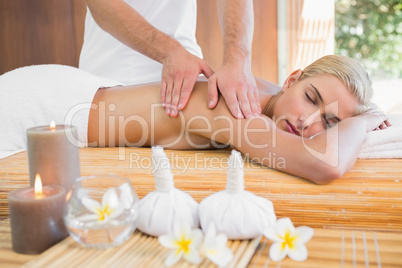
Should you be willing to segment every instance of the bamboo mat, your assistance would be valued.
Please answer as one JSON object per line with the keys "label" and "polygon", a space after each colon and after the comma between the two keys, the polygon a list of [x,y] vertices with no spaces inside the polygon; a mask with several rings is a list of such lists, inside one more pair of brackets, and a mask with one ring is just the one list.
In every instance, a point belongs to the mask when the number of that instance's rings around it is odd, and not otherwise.
{"label": "bamboo mat", "polygon": [[[245,161],[245,189],[272,201],[278,218],[283,217],[290,217],[295,225],[306,225],[317,228],[357,229],[379,231],[395,231],[402,232],[402,159],[382,159],[378,160],[358,160],[352,170],[339,179],[328,185],[316,185],[300,178],[263,167],[249,161]],[[226,150],[196,151],[177,151],[165,150],[171,162],[176,187],[187,192],[198,202],[209,195],[225,188],[226,183],[227,163],[230,153]],[[86,148],[80,149],[81,171],[82,175],[112,174],[129,177],[140,198],[154,190],[154,179],[152,174],[151,155],[151,148]],[[8,217],[8,209],[7,196],[10,191],[28,186],[29,182],[28,171],[27,152],[22,152],[11,157],[0,160],[0,220]]]}
{"label": "bamboo mat", "polygon": [[265,238],[262,239],[261,243],[248,267],[252,268],[256,267],[307,268],[340,267],[344,268],[361,267],[402,267],[402,233],[396,233],[374,232],[366,231],[344,230],[314,229],[315,232],[313,238],[306,244],[308,251],[308,256],[307,260],[303,262],[299,262],[286,258],[280,262],[273,262],[268,256],[271,242]]}
{"label": "bamboo mat", "polygon": [[[12,251],[10,229],[10,223],[8,219],[0,222],[0,267],[21,267],[19,266],[34,268],[53,267],[57,268],[61,267],[65,268],[90,267],[163,267],[164,261],[171,251],[165,248],[160,245],[157,238],[149,236],[137,231],[124,243],[121,246],[104,250],[84,248],[69,237],[39,255],[28,255],[18,254]],[[246,267],[259,244],[261,237],[252,240],[237,241],[229,240],[227,245],[232,251],[234,256],[228,267]],[[181,260],[173,267],[217,267],[213,263],[208,260],[204,260],[201,264],[197,266]]]}
{"label": "bamboo mat", "polygon": [[[402,233],[373,232],[346,230],[315,229],[313,238],[306,244],[309,253],[307,261],[297,262],[287,258],[279,262],[272,261],[269,257],[269,249],[272,243],[264,237],[249,241],[229,241],[228,246],[235,255],[228,267],[290,267],[311,268],[334,267],[402,267],[402,249],[401,245],[402,239]],[[14,253],[11,249],[11,240],[9,220],[3,220],[0,224],[0,267],[27,267],[31,268],[54,267],[75,267],[98,267],[163,267],[164,259],[169,255],[169,250],[161,247],[156,239],[136,231],[129,240],[119,247],[105,250],[87,249],[74,242],[70,237],[66,239],[39,255],[25,255]],[[205,259],[198,267],[217,267],[212,263]],[[181,261],[173,267],[197,267],[183,261]]]}
{"label": "bamboo mat", "polygon": [[[339,179],[328,185],[319,186],[297,177],[263,167],[245,159],[245,189],[272,201],[278,218],[290,217],[295,226],[306,225],[316,229],[316,235],[307,245],[310,251],[309,258],[306,262],[296,264],[287,258],[281,263],[270,262],[268,256],[269,243],[264,238],[251,261],[250,267],[323,267],[338,266],[351,267],[354,263],[364,266],[368,258],[370,264],[376,263],[373,256],[380,254],[383,263],[375,266],[380,267],[402,267],[401,255],[402,243],[402,159],[358,160],[352,170]],[[209,195],[225,188],[227,168],[230,151],[226,150],[196,151],[181,151],[165,150],[171,162],[176,187],[187,192],[198,202]],[[154,181],[152,173],[151,152],[150,148],[80,148],[81,171],[82,175],[113,174],[128,177],[140,198],[154,190]],[[8,218],[7,196],[10,191],[29,186],[27,152],[22,152],[0,161],[0,219]],[[327,244],[335,249],[333,255],[323,250]],[[380,246],[380,253],[373,251],[373,243]],[[362,251],[361,241],[366,241],[368,249]],[[26,257],[17,254],[22,263],[26,263]],[[333,238],[326,238],[329,234]]]}

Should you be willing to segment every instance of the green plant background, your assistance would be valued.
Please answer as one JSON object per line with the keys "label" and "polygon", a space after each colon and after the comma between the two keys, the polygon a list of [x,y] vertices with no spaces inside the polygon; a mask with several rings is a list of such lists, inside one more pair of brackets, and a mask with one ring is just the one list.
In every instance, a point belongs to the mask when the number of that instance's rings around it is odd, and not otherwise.
{"label": "green plant background", "polygon": [[361,61],[373,79],[402,78],[402,0],[337,0],[335,3],[336,10],[335,17],[335,53],[348,56]]}

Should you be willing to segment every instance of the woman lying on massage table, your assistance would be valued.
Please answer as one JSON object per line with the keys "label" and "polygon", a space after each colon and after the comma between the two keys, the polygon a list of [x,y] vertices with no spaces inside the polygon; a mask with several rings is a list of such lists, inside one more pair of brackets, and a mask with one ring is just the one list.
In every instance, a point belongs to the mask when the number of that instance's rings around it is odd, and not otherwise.
{"label": "woman lying on massage table", "polygon": [[[386,128],[388,124],[384,115],[372,109],[367,110],[373,93],[370,79],[364,69],[354,60],[341,56],[327,56],[318,60],[303,70],[297,70],[288,77],[281,89],[277,86],[266,81],[257,79],[263,115],[244,119],[233,118],[225,103],[220,101],[215,109],[209,110],[207,103],[207,82],[197,82],[187,106],[174,118],[167,116],[164,108],[160,102],[159,84],[105,88],[99,89],[93,100],[88,122],[88,146],[147,146],[158,145],[171,149],[198,149],[221,148],[230,144],[251,159],[262,164],[312,181],[318,184],[325,184],[343,175],[354,165],[360,148],[366,137],[366,133],[378,128]],[[272,161],[272,156],[282,160],[279,165]]]}

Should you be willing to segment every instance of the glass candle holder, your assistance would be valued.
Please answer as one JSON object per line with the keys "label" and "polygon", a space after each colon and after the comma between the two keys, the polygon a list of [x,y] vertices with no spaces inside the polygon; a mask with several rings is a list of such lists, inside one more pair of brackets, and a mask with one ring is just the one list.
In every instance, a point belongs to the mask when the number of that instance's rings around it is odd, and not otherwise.
{"label": "glass candle holder", "polygon": [[86,247],[97,248],[102,249],[120,245],[127,240],[136,228],[139,217],[139,199],[128,178],[106,175],[108,176],[96,176],[82,177],[78,178],[73,186],[72,190],[68,193],[66,210],[64,214],[64,222],[68,232],[73,239]]}

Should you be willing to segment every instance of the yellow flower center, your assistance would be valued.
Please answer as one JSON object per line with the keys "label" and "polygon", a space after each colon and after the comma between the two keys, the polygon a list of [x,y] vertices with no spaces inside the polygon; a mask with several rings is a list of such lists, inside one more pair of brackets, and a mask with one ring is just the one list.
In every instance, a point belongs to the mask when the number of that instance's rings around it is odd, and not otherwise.
{"label": "yellow flower center", "polygon": [[183,250],[185,254],[189,251],[189,245],[190,245],[192,241],[187,239],[183,236],[182,236],[181,240],[177,241],[177,244],[179,248],[178,247],[177,253],[181,251],[182,250]]}
{"label": "yellow flower center", "polygon": [[110,210],[108,205],[104,205],[106,206],[101,209],[98,209],[98,219],[99,221],[103,221],[108,217],[109,217],[112,211]]}
{"label": "yellow flower center", "polygon": [[286,233],[283,239],[285,240],[283,241],[281,247],[282,245],[282,251],[286,246],[287,244],[289,248],[293,248],[294,245],[293,242],[295,238],[295,236],[291,236],[291,233],[290,232],[286,232]]}
{"label": "yellow flower center", "polygon": [[208,249],[207,252],[208,253],[212,255],[216,255],[217,253],[216,249]]}

